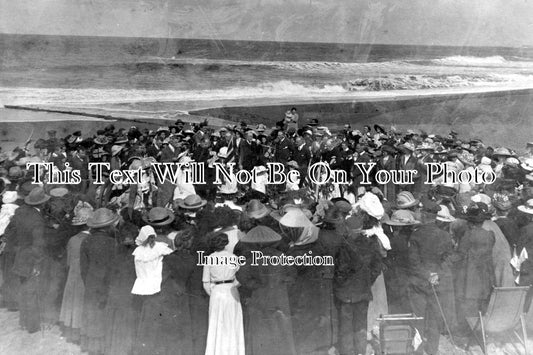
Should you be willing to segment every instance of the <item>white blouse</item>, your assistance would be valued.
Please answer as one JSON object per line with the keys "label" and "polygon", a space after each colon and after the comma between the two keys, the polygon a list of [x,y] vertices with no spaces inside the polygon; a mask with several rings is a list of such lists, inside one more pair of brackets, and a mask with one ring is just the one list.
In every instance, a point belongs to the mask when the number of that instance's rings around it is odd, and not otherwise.
{"label": "white blouse", "polygon": [[163,256],[168,255],[173,252],[166,243],[160,242],[156,242],[152,249],[150,246],[139,246],[133,251],[136,274],[137,278],[131,291],[132,294],[143,295],[152,295],[161,291]]}

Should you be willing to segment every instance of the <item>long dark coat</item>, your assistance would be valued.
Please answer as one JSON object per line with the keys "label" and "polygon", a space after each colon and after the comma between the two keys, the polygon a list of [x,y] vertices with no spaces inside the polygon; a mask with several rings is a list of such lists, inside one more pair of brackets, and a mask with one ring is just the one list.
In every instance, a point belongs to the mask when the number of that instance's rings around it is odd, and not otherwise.
{"label": "long dark coat", "polygon": [[102,231],[97,230],[83,241],[80,248],[80,268],[82,280],[84,281],[85,288],[82,335],[82,349],[91,352],[103,352],[105,331],[105,309],[108,297],[112,267],[114,262],[113,258],[115,242],[111,236]]}
{"label": "long dark coat", "polygon": [[[334,345],[332,319],[335,312],[333,304],[332,286],[333,266],[295,266],[297,273],[295,281],[289,288],[289,295],[295,344],[300,354],[320,354],[327,353],[328,349]],[[319,241],[310,244],[293,246],[285,254],[293,257],[305,255],[320,256],[328,256],[328,249]]]}
{"label": "long dark coat", "polygon": [[[246,251],[245,255],[247,260],[246,264],[240,268],[237,274],[237,279],[247,291],[241,292],[250,296],[244,300],[245,324],[245,334],[246,354],[253,355],[275,355],[279,354],[290,355],[296,355],[288,294],[287,283],[294,275],[294,270],[285,266],[263,266],[260,262],[259,266],[252,266],[251,255]],[[280,251],[271,247],[259,246],[254,250],[260,251],[265,255],[281,255]]]}
{"label": "long dark coat", "polygon": [[30,206],[22,206],[17,210],[21,212],[15,215],[11,222],[18,237],[18,244],[16,251],[12,272],[21,278],[20,298],[19,302],[20,316],[20,325],[31,333],[39,330],[44,311],[43,302],[45,286],[44,277],[49,263],[45,251],[45,237],[46,221],[38,210]]}
{"label": "long dark coat", "polygon": [[117,245],[114,252],[113,263],[110,278],[109,294],[105,311],[105,354],[112,355],[131,355],[138,325],[139,310],[135,308],[133,303],[134,297],[131,290],[136,278],[133,253],[134,248],[123,245]]}
{"label": "long dark coat", "polygon": [[398,313],[411,313],[411,308],[409,302],[408,290],[409,282],[409,266],[408,245],[410,236],[412,232],[412,228],[408,227],[395,227],[391,232],[387,232],[391,245],[391,250],[387,252],[387,256],[384,261],[386,267],[384,273],[385,282],[389,312],[393,314]]}
{"label": "long dark coat", "polygon": [[344,239],[335,256],[335,267],[333,289],[337,301],[345,303],[357,303],[363,301],[371,301],[373,298],[371,290],[373,284],[382,271],[382,263],[379,242],[375,236],[367,237],[359,233],[352,232],[355,234],[349,236]]}
{"label": "long dark coat", "polygon": [[188,283],[196,264],[196,259],[188,253],[183,251],[178,251],[167,256],[163,260],[161,291],[155,295],[147,297],[143,304],[138,327],[136,342],[134,348],[134,354],[157,355],[193,355],[193,330],[189,302],[189,293],[187,287]]}
{"label": "long dark coat", "polygon": [[458,270],[456,278],[456,286],[455,290],[458,299],[485,300],[490,296],[491,289],[494,284],[494,268],[492,258],[492,251],[495,241],[494,233],[475,226],[471,226],[462,237],[457,250],[458,256]]}

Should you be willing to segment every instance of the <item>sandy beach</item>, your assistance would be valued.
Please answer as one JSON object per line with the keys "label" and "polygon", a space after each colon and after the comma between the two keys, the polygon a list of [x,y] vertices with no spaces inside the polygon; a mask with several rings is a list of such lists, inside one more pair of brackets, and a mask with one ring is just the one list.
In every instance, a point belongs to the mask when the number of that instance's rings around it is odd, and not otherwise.
{"label": "sandy beach", "polygon": [[91,104],[77,105],[73,103],[66,105],[23,105],[0,109],[0,142],[6,151],[26,141],[33,129],[33,139],[44,137],[47,130],[55,129],[60,137],[81,129],[85,135],[91,135],[108,123],[112,123],[117,127],[128,128],[132,125],[150,129],[169,124],[179,118],[187,122],[199,122],[207,119],[210,125],[217,127],[230,123],[244,121],[250,124],[264,123],[271,127],[281,119],[289,107],[296,106],[299,110],[301,122],[316,118],[320,123],[334,129],[341,129],[345,123],[350,123],[353,128],[360,129],[363,125],[376,123],[388,126],[394,125],[398,130],[417,129],[436,134],[446,134],[453,129],[466,138],[481,137],[486,144],[521,149],[530,138],[530,134],[533,130],[533,88],[492,88],[433,89],[410,91],[363,92],[350,95],[332,95],[324,97],[277,97],[199,100],[195,101],[171,100]]}

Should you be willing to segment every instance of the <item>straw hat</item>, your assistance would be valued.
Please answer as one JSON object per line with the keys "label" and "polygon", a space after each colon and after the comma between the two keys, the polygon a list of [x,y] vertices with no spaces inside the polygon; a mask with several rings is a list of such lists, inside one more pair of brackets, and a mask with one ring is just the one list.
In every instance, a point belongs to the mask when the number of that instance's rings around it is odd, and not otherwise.
{"label": "straw hat", "polygon": [[264,217],[270,214],[271,210],[263,204],[258,200],[256,199],[251,199],[246,206],[245,210],[245,214],[250,218],[259,219]]}
{"label": "straw hat", "polygon": [[156,226],[160,226],[167,225],[173,222],[175,218],[174,214],[168,209],[161,207],[153,207],[147,215],[142,216],[143,221],[151,225]]}
{"label": "straw hat", "polygon": [[[125,146],[117,145],[113,145],[111,148],[111,155],[114,156],[118,154],[124,147]],[[117,143],[116,141],[115,143]]]}
{"label": "straw hat", "polygon": [[417,199],[415,199],[412,193],[408,191],[401,191],[397,196],[396,201],[396,205],[399,209],[403,209],[411,207],[418,205],[420,201]]}
{"label": "straw hat", "polygon": [[297,228],[304,227],[312,223],[306,215],[301,209],[297,208],[289,208],[285,213],[279,220],[280,224],[286,227],[290,227]]}
{"label": "straw hat", "polygon": [[411,211],[405,210],[396,210],[389,219],[384,222],[386,224],[394,226],[407,226],[419,224],[420,222],[416,220]]}
{"label": "straw hat", "polygon": [[93,228],[101,228],[115,224],[119,220],[119,216],[110,210],[106,208],[100,208],[95,210],[93,216],[87,219],[86,223],[88,227]]}
{"label": "straw hat", "polygon": [[59,198],[65,196],[69,191],[67,188],[63,187],[58,187],[51,189],[49,192],[50,196],[53,197]]}
{"label": "straw hat", "polygon": [[80,225],[84,225],[86,224],[88,219],[92,217],[94,213],[93,208],[90,206],[85,206],[78,209],[75,209],[74,213],[75,213],[74,217],[72,219],[72,225],[78,226]]}
{"label": "straw hat", "polygon": [[24,200],[26,204],[33,206],[36,206],[44,203],[50,199],[50,196],[45,194],[44,188],[40,187],[35,187]]}
{"label": "straw hat", "polygon": [[260,226],[255,227],[246,233],[240,240],[240,242],[245,243],[267,243],[276,242],[282,239],[280,235],[270,228],[265,226]]}
{"label": "straw hat", "polygon": [[503,147],[499,147],[494,150],[493,155],[504,156],[510,156],[512,155],[508,148]]}
{"label": "straw hat", "polygon": [[202,207],[206,205],[207,201],[202,199],[200,196],[196,195],[188,195],[184,200],[178,201],[178,205],[180,208],[187,209],[197,209]]}
{"label": "straw hat", "polygon": [[533,214],[533,199],[530,199],[526,201],[524,205],[521,205],[517,207],[519,211],[529,214]]}
{"label": "straw hat", "polygon": [[437,220],[444,222],[451,222],[455,221],[455,217],[452,216],[447,206],[443,205],[440,205],[440,210],[437,214]]}

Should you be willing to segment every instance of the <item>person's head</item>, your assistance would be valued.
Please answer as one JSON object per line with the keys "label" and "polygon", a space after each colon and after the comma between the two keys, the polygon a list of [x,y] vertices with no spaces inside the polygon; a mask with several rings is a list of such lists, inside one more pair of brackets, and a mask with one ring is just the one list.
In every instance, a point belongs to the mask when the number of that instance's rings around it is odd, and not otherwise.
{"label": "person's head", "polygon": [[77,149],[77,153],[80,158],[85,158],[87,155],[87,151],[85,147],[79,146]]}
{"label": "person's head", "polygon": [[194,238],[194,231],[191,227],[186,229],[178,232],[175,236],[173,241],[175,250],[188,250],[191,248]]}
{"label": "person's head", "polygon": [[364,133],[368,133],[371,132],[371,126],[367,125],[365,125],[364,128]]}
{"label": "person's head", "polygon": [[278,131],[277,135],[277,139],[281,141],[282,140],[285,138],[285,134],[284,132],[280,130],[281,131]]}
{"label": "person's head", "polygon": [[295,114],[297,111],[298,110],[294,107],[292,107],[290,111],[291,111],[292,114]]}
{"label": "person's head", "polygon": [[223,233],[215,233],[209,240],[209,245],[211,252],[215,252],[224,250],[224,249],[229,242],[229,240],[227,234]]}
{"label": "person's head", "polygon": [[230,141],[233,136],[233,135],[232,131],[228,130],[227,130],[224,135],[225,139],[228,141]]}
{"label": "person's head", "polygon": [[296,144],[299,146],[305,143],[304,139],[302,138],[304,137],[298,136],[297,136],[295,140]]}
{"label": "person's head", "polygon": [[206,137],[201,140],[200,145],[203,148],[209,148],[211,144],[211,143],[210,139]]}

